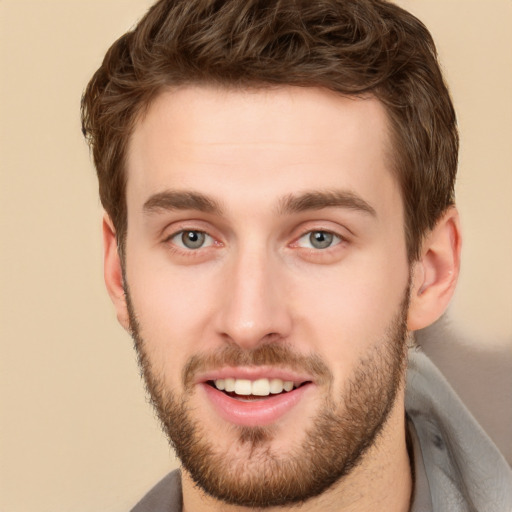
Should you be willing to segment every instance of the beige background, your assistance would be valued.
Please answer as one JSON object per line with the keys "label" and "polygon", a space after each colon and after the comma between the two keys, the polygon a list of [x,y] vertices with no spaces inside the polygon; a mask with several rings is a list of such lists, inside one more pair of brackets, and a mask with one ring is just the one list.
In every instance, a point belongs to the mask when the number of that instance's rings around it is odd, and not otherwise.
{"label": "beige background", "polygon": [[[150,0],[0,0],[0,341],[0,512],[119,512],[128,510],[175,462],[145,399],[129,338],[118,326],[103,286],[100,235],[101,210],[96,192],[96,181],[79,125],[79,101],[83,88],[111,42],[129,28],[150,4]],[[427,349],[505,453],[512,459],[512,174],[512,0],[402,0],[434,33],[459,115],[462,144],[458,197],[465,237],[463,268],[459,288],[446,321],[421,337]]]}

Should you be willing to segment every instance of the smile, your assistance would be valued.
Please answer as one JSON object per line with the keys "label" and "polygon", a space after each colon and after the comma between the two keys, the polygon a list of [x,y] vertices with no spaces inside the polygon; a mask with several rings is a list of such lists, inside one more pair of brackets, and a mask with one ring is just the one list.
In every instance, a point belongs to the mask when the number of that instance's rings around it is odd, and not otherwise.
{"label": "smile", "polygon": [[218,390],[235,396],[246,397],[265,397],[271,395],[280,394],[284,392],[289,392],[305,383],[296,383],[292,381],[275,378],[274,379],[262,378],[254,380],[244,379],[240,379],[228,377],[224,379],[218,379],[208,382]]}
{"label": "smile", "polygon": [[310,380],[305,380],[270,377],[236,378],[225,374],[220,378],[213,378],[202,381],[200,388],[204,391],[207,401],[221,418],[231,424],[243,426],[263,426],[273,424],[296,408],[317,386]]}

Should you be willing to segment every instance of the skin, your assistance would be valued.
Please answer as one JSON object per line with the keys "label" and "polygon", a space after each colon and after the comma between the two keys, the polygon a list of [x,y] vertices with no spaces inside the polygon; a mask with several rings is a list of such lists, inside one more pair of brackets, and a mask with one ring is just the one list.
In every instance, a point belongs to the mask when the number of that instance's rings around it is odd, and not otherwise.
{"label": "skin", "polygon": [[[285,87],[254,91],[236,91],[205,87],[187,87],[160,94],[134,129],[127,157],[127,189],[128,223],[125,274],[153,371],[171,391],[184,393],[181,373],[187,360],[196,354],[213,352],[233,343],[247,352],[265,343],[284,343],[300,355],[315,354],[326,362],[333,377],[332,388],[342,391],[362,359],[377,347],[398,311],[412,274],[411,300],[407,320],[409,331],[427,326],[442,314],[453,292],[459,268],[460,236],[456,209],[448,210],[431,233],[426,234],[420,260],[410,268],[407,260],[401,192],[391,170],[386,111],[375,98],[350,99],[320,89]],[[408,510],[412,484],[405,440],[403,385],[381,434],[355,470],[320,496],[307,502],[305,510]],[[302,439],[330,388],[315,382],[296,405],[272,425],[271,449],[285,455]],[[130,330],[120,265],[112,222],[104,217],[105,279],[121,325]],[[214,409],[205,394],[197,389],[188,403],[221,452],[233,449],[233,426]],[[311,209],[282,208],[288,198],[327,190],[358,201]],[[191,511],[237,510],[203,494],[183,472],[184,508]],[[170,192],[202,194],[217,206],[208,211],[188,203],[187,208],[167,208],[154,199]],[[204,246],[194,250],[181,246],[181,229],[202,231],[208,235]],[[324,250],[311,247],[309,235],[313,230],[336,234],[332,245]],[[248,457],[247,447],[236,446],[236,457]]]}

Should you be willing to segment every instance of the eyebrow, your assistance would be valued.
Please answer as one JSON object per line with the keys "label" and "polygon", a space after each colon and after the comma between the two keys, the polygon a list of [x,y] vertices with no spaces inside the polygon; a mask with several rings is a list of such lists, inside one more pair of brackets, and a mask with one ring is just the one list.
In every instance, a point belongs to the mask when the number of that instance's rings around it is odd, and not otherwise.
{"label": "eyebrow", "polygon": [[375,209],[366,201],[351,191],[339,190],[331,190],[329,191],[313,191],[298,195],[291,195],[287,196],[281,200],[278,209],[279,214],[285,214],[298,213],[311,210],[319,210],[330,207],[343,208],[354,210],[376,217],[377,215]]}
{"label": "eyebrow", "polygon": [[[329,191],[312,191],[297,195],[290,194],[279,201],[277,212],[280,215],[297,213],[314,210],[319,210],[330,207],[351,209],[376,217],[376,211],[369,203],[351,191],[337,190]],[[164,211],[193,210],[216,215],[223,215],[223,210],[219,202],[214,199],[199,192],[187,191],[177,191],[169,190],[152,195],[143,205],[143,211],[148,214],[157,213]]]}
{"label": "eyebrow", "polygon": [[157,213],[162,211],[185,210],[194,210],[217,215],[222,215],[222,209],[219,203],[213,199],[200,193],[188,191],[166,191],[152,195],[144,204],[143,211],[148,214]]}

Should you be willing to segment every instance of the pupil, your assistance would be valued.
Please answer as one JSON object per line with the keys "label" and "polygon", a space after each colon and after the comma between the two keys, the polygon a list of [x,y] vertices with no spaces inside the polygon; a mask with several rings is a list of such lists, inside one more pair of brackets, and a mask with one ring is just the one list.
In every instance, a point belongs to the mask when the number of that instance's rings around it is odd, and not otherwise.
{"label": "pupil", "polygon": [[334,236],[330,233],[321,231],[311,233],[310,238],[311,245],[318,249],[328,248],[331,244]]}
{"label": "pupil", "polygon": [[203,245],[205,237],[204,233],[196,231],[190,231],[182,234],[182,238],[183,244],[188,248],[193,249],[201,247]]}

